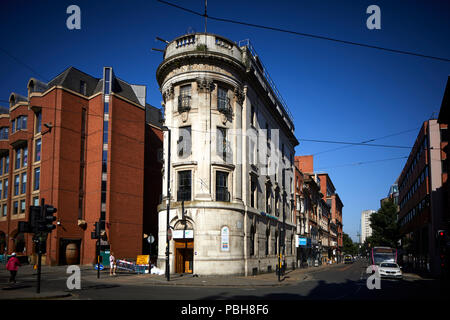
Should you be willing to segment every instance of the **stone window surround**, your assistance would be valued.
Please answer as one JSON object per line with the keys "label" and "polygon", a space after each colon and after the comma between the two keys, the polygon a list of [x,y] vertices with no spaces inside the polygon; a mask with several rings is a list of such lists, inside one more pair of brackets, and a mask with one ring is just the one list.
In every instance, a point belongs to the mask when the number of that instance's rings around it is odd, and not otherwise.
{"label": "stone window surround", "polygon": [[178,188],[179,184],[178,179],[178,172],[183,171],[191,171],[191,201],[195,200],[195,175],[197,168],[197,163],[195,162],[186,162],[182,163],[174,164],[172,166],[174,170],[173,186],[171,193],[171,198],[173,198],[175,202],[180,202],[182,201],[178,201]]}
{"label": "stone window surround", "polygon": [[[181,87],[191,85],[191,110],[195,109],[194,98],[194,93],[197,92],[197,94],[205,92],[205,87],[207,92],[211,92],[211,104],[212,110],[218,110],[218,101],[217,92],[219,87],[227,91],[227,96],[230,102],[230,105],[233,106],[233,98],[240,104],[242,104],[245,97],[244,95],[244,91],[241,87],[222,80],[223,79],[203,78],[189,78],[170,83],[162,94],[166,101],[169,99],[175,98],[176,103],[181,93]],[[177,108],[174,108],[174,112],[178,114]]]}
{"label": "stone window surround", "polygon": [[225,172],[228,174],[227,183],[227,187],[228,191],[230,194],[230,201],[228,202],[232,202],[234,193],[233,190],[233,179],[234,165],[215,163],[214,162],[211,164],[212,176],[212,180],[213,184],[211,185],[214,185],[213,190],[211,190],[211,195],[213,200],[216,201],[216,175],[217,171]]}

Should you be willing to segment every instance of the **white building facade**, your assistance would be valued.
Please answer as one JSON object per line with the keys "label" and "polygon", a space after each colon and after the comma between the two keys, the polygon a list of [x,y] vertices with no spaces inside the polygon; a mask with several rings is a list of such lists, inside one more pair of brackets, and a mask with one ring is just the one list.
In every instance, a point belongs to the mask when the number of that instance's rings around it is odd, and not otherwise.
{"label": "white building facade", "polygon": [[[171,132],[166,131],[164,138],[164,162],[162,202],[158,209],[159,219],[158,267],[166,268],[167,188],[169,182],[170,194],[169,226],[174,237],[169,243],[169,264],[171,273],[192,273],[200,275],[253,274],[275,271],[280,252],[285,265],[289,268],[295,264],[295,212],[293,207],[294,147],[299,143],[295,137],[292,116],[248,41],[239,45],[216,34],[187,34],[168,43],[164,53],[164,59],[157,70],[157,80],[162,94],[165,114],[164,126]],[[167,162],[169,149],[171,161]],[[171,172],[168,180],[168,167]]]}
{"label": "white building facade", "polygon": [[372,230],[370,222],[370,216],[377,211],[373,210],[364,210],[366,211],[362,211],[361,218],[361,243],[364,243],[366,239],[372,235]]}

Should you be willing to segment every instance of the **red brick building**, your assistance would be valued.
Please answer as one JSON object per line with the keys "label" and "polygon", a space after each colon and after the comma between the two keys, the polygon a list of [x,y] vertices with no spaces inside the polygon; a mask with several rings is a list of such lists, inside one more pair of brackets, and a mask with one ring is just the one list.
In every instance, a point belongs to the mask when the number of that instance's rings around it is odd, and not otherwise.
{"label": "red brick building", "polygon": [[330,177],[327,173],[322,173],[318,175],[320,179],[321,187],[321,192],[323,196],[323,200],[327,202],[331,209],[330,232],[330,237],[331,247],[333,251],[333,256],[340,259],[341,253],[341,249],[343,245],[343,231],[342,214],[343,204]]}
{"label": "red brick building", "polygon": [[[303,199],[304,209],[297,205],[300,224],[302,219],[305,218],[305,222],[310,225],[302,228],[299,234],[307,238],[310,237],[313,243],[313,234],[316,228],[319,229],[314,214],[309,219],[308,207],[308,203],[312,203],[312,207],[309,211],[313,212],[317,209],[314,206],[314,188],[311,187],[314,181],[318,183],[318,196],[321,198],[322,202],[327,204],[322,206],[325,210],[329,207],[330,215],[328,222],[329,226],[327,232],[322,232],[322,236],[328,238],[321,241],[329,244],[327,246],[328,250],[327,256],[331,259],[336,258],[339,263],[341,259],[343,240],[343,235],[342,210],[344,205],[336,191],[336,189],[331,179],[327,173],[314,173],[314,160],[311,154],[306,156],[295,156],[296,176],[296,180],[302,180],[306,188],[300,189],[296,189],[299,199]],[[309,236],[307,232],[311,232]]]}
{"label": "red brick building", "polygon": [[[9,114],[0,114],[0,192],[0,252],[15,252],[19,255],[35,256],[31,234],[18,233],[18,221],[28,221],[29,205],[40,205],[40,198],[57,208],[57,227],[50,235],[47,241],[47,253],[43,260],[48,264],[66,264],[66,246],[71,243],[75,244],[78,254],[76,261],[71,263],[89,264],[95,260],[95,240],[90,239],[94,223],[100,220],[101,228],[107,234],[107,241],[102,241],[103,249],[111,249],[117,258],[133,258],[142,253],[144,222],[144,215],[156,214],[150,210],[149,203],[144,214],[144,177],[155,163],[145,163],[146,142],[151,141],[152,134],[161,137],[157,125],[151,126],[146,120],[146,112],[156,109],[145,103],[146,86],[128,84],[115,76],[111,67],[104,67],[102,78],[95,78],[71,66],[48,83],[31,78],[28,83],[28,97],[14,93],[10,95]],[[152,143],[162,143],[157,138]]]}

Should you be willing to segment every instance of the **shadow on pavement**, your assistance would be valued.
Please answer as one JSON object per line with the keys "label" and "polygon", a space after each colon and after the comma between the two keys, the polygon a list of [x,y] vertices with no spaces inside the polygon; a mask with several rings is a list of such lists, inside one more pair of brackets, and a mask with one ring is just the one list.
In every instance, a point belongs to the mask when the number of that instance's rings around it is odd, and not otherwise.
{"label": "shadow on pavement", "polygon": [[204,298],[206,300],[377,300],[384,301],[407,300],[450,300],[449,286],[442,283],[438,280],[417,280],[413,281],[397,280],[389,280],[385,279],[381,280],[381,289],[368,289],[366,285],[366,279],[357,281],[347,280],[342,283],[330,283],[323,280],[318,281],[317,285],[311,290],[305,293],[294,293],[290,292],[270,293],[263,295],[253,295],[249,294],[228,296],[226,290],[216,295],[212,295]]}

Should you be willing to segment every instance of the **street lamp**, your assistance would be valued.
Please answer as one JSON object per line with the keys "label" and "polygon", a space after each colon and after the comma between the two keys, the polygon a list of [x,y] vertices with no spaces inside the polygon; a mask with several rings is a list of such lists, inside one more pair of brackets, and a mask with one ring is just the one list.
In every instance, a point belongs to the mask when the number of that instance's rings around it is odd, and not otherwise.
{"label": "street lamp", "polygon": [[[282,254],[284,258],[285,250],[285,214],[286,198],[285,177],[285,171],[293,171],[292,168],[283,168],[282,171],[282,176],[283,196],[283,223],[281,231],[279,232],[280,236],[279,242],[278,245],[278,281],[281,281],[281,256]],[[283,241],[283,250],[282,253],[280,249],[281,243],[281,241]]]}
{"label": "street lamp", "polygon": [[165,269],[166,277],[167,281],[170,281],[170,265],[169,258],[170,254],[169,241],[169,227],[170,229],[169,222],[170,200],[170,178],[171,144],[171,131],[167,126],[163,126],[161,130],[169,132],[168,133],[168,154],[167,169],[166,167],[167,173],[167,197],[166,201],[167,205],[166,230],[166,271]]}

